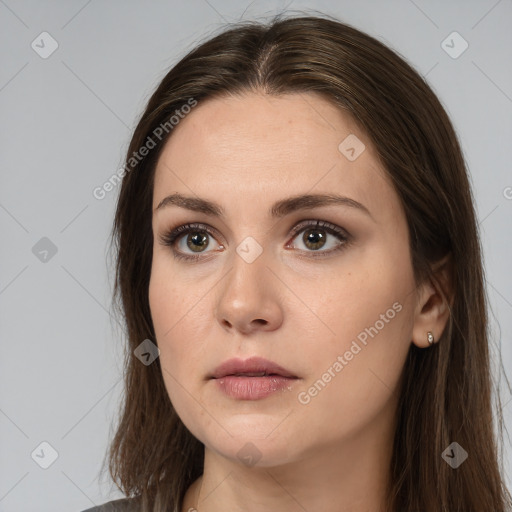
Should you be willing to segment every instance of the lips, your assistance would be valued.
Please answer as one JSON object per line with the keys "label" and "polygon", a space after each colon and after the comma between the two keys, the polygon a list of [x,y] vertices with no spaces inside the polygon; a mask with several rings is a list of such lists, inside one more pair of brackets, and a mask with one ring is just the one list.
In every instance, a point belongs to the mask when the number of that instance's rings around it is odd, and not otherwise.
{"label": "lips", "polygon": [[237,401],[255,401],[264,399],[279,392],[291,391],[295,383],[299,381],[299,377],[277,364],[259,357],[252,357],[246,360],[238,359],[231,359],[224,362],[209,376],[217,388],[226,396]]}
{"label": "lips", "polygon": [[289,378],[298,378],[297,376],[274,362],[258,357],[252,357],[245,360],[235,358],[227,360],[216,368],[210,378],[219,379],[228,376],[255,377],[278,376]]}

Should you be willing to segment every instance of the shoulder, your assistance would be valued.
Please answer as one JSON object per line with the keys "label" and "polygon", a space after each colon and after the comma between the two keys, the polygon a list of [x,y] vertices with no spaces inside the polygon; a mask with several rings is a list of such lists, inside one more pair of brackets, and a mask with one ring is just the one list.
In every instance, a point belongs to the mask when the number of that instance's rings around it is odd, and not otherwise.
{"label": "shoulder", "polygon": [[124,498],[110,501],[101,505],[90,508],[81,512],[140,512],[140,500],[136,498]]}

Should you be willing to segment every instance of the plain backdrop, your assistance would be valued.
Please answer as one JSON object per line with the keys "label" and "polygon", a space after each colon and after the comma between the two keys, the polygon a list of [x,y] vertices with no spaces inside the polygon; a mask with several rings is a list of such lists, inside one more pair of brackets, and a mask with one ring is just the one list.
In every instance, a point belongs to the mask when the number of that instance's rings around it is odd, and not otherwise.
{"label": "plain backdrop", "polygon": [[[97,479],[122,391],[122,350],[125,343],[110,316],[112,272],[107,255],[107,245],[118,189],[97,200],[92,192],[120,168],[133,128],[150,94],[172,65],[198,42],[227,23],[243,19],[263,19],[286,9],[295,14],[317,10],[336,17],[378,38],[404,56],[430,83],[454,122],[469,166],[483,244],[493,333],[493,358],[500,348],[506,373],[512,375],[512,279],[509,266],[512,259],[512,184],[511,161],[512,123],[512,0],[290,1],[205,0],[136,2],[119,0],[31,1],[0,0],[0,67],[1,149],[0,224],[1,232],[0,295],[1,356],[0,361],[0,512],[74,512],[123,496],[110,482]],[[502,398],[507,427],[512,427],[512,397],[502,378]],[[507,440],[504,455],[507,480],[510,486],[512,450]]]}

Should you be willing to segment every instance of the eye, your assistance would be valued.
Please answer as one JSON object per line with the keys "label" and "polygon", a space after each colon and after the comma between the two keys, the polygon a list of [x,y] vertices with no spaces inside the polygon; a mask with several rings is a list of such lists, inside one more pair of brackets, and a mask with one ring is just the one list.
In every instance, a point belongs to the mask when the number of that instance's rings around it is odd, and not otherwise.
{"label": "eye", "polygon": [[[350,235],[343,229],[333,224],[324,221],[316,220],[317,221],[308,220],[296,225],[293,231],[294,239],[299,238],[299,246],[292,245],[293,248],[297,248],[304,252],[317,253],[311,255],[314,257],[323,257],[329,255],[333,252],[343,249],[350,241]],[[339,241],[332,241],[329,244],[329,236]],[[291,245],[287,243],[287,248]],[[302,233],[300,239],[298,236]],[[321,250],[327,247],[327,250]]]}
{"label": "eye", "polygon": [[[205,250],[212,245],[210,241],[216,234],[214,230],[208,226],[203,224],[195,223],[181,226],[161,236],[160,239],[161,243],[172,248],[176,259],[195,260],[202,258],[201,253],[210,252]],[[187,252],[188,249],[197,254],[193,255]],[[225,246],[219,245],[221,249]],[[179,249],[174,249],[176,245]]]}
{"label": "eye", "polygon": [[[300,250],[301,252],[310,253],[312,257],[325,257],[336,251],[344,248],[351,240],[350,235],[342,228],[328,222],[317,220],[307,220],[296,225],[292,231],[293,239],[297,238],[299,234],[303,232],[300,243],[303,247],[297,247],[289,242],[286,247]],[[180,226],[160,236],[160,241],[163,245],[171,247],[175,258],[183,260],[196,261],[203,258],[206,253],[216,251],[207,249],[215,245],[210,242],[218,236],[215,230],[205,224],[193,223]],[[328,244],[331,236],[339,241]],[[218,249],[222,250],[224,246],[220,244]],[[321,250],[329,246],[329,250]]]}

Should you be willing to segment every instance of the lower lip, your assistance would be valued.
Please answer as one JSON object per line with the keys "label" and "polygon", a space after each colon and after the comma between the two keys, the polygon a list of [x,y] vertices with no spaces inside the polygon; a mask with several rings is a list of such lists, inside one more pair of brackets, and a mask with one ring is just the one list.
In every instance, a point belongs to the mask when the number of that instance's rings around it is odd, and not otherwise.
{"label": "lower lip", "polygon": [[257,377],[239,376],[231,375],[216,379],[217,384],[224,393],[229,396],[241,400],[256,400],[264,398],[276,392],[281,391],[290,390],[297,378],[290,378],[277,375]]}

